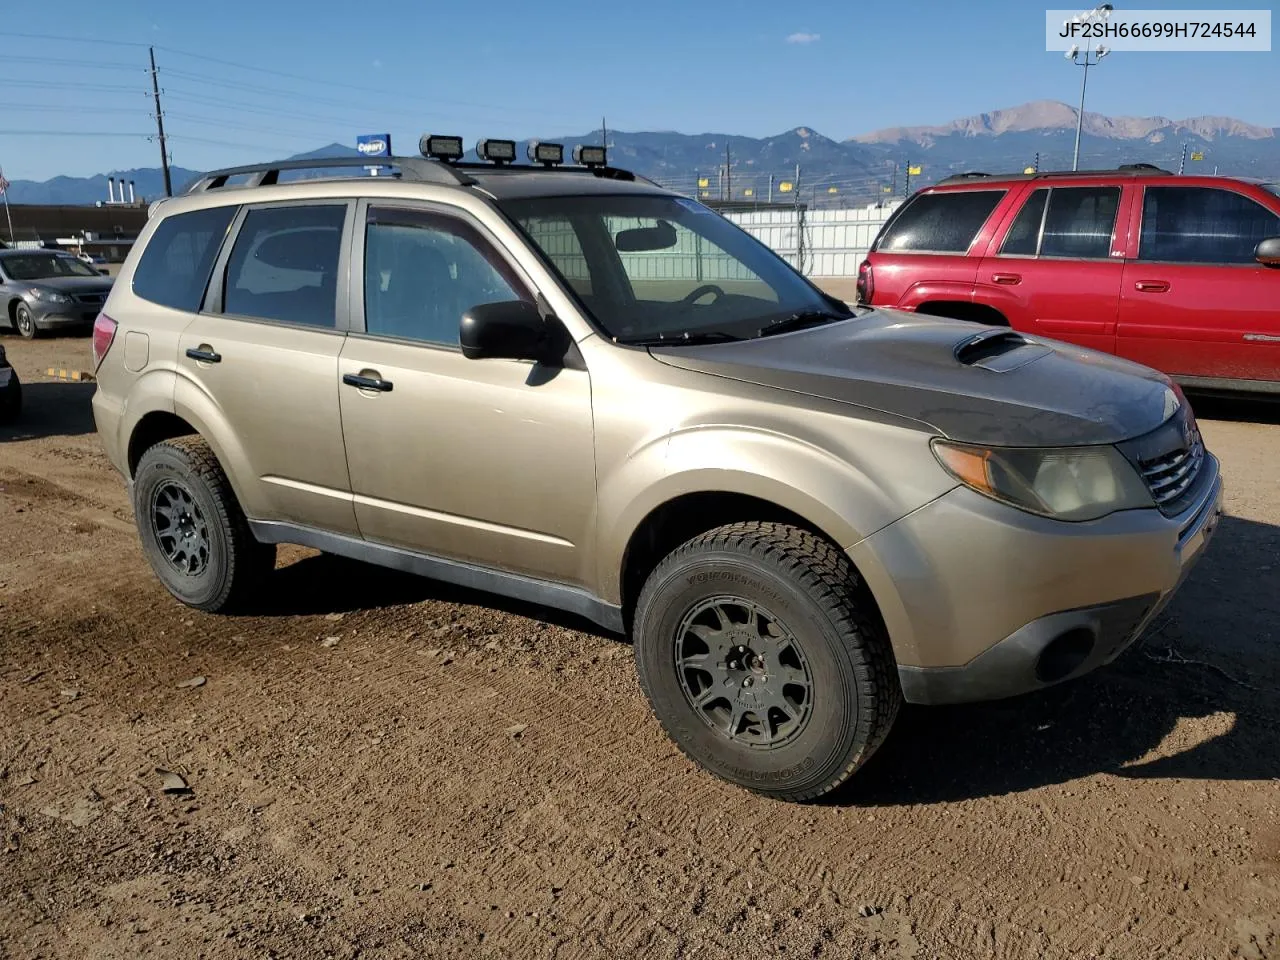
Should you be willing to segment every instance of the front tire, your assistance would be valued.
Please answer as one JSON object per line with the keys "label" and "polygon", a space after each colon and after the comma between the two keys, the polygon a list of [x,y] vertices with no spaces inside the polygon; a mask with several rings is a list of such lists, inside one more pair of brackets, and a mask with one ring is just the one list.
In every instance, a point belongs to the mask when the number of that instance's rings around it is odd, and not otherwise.
{"label": "front tire", "polygon": [[144,453],[136,472],[134,487],[134,510],[143,548],[156,575],[174,596],[188,606],[208,612],[219,612],[242,606],[274,566],[276,547],[255,541],[226,476],[206,442],[198,437],[183,437],[155,445]]}
{"label": "front tire", "polygon": [[902,702],[892,651],[848,558],[840,550],[806,530],[778,523],[748,522],[719,527],[684,544],[663,560],[646,581],[636,607],[634,635],[639,680],[663,728],[687,756],[718,777],[763,794],[791,801],[811,801],[836,789],[870,758],[887,736]]}
{"label": "front tire", "polygon": [[39,334],[29,307],[24,303],[20,303],[16,306],[14,321],[15,328],[19,335],[25,339],[33,341]]}

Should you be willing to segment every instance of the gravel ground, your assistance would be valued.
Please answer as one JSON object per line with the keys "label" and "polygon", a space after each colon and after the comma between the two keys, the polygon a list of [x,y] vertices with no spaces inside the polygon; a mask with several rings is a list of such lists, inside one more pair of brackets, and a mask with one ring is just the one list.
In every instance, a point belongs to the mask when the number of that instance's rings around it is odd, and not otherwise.
{"label": "gravel ground", "polygon": [[[88,364],[87,338],[25,342],[4,340],[27,386],[27,412],[18,427],[0,428],[0,958],[622,957],[1157,958],[1280,958],[1280,497],[1280,415],[1274,407],[1196,401],[1208,442],[1226,466],[1229,514],[1208,554],[1141,648],[1092,677],[1030,698],[969,708],[907,709],[882,752],[833,802],[805,807],[764,800],[704,776],[665,739],[641,697],[627,644],[556,614],[293,549],[283,549],[269,601],[248,617],[201,616],[174,603],[145,567],[122,484],[100,452],[88,406],[92,385],[47,382],[44,367]],[[159,769],[178,774],[188,789],[167,794]]]}

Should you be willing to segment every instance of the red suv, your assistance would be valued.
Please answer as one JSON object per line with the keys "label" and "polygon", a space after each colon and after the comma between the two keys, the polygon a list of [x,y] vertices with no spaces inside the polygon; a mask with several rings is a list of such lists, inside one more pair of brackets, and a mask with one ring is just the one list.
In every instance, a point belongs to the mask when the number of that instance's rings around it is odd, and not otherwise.
{"label": "red suv", "polygon": [[1217,390],[1280,393],[1280,183],[1242,178],[1174,175],[1149,165],[1132,165],[1109,171],[1016,175],[960,174],[916,193],[885,222],[858,274],[858,298],[863,303],[990,323],[1115,354],[1168,373],[1187,386]]}

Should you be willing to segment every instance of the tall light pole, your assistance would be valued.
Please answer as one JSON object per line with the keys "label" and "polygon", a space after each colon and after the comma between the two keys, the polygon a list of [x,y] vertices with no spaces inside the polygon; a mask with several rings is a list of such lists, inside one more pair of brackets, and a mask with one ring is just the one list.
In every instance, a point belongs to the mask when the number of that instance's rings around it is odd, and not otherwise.
{"label": "tall light pole", "polygon": [[[1078,170],[1079,156],[1087,82],[1088,70],[1090,66],[1096,66],[1111,51],[1107,47],[1100,45],[1094,50],[1091,43],[1082,51],[1078,45],[1074,45],[1065,53],[1065,58],[1084,68],[1077,120],[1077,126],[1073,156],[1073,171]],[[1066,23],[1068,27],[1073,23],[1084,24],[1108,20],[1114,7],[1109,3],[1104,3],[1090,11],[1078,15]]]}

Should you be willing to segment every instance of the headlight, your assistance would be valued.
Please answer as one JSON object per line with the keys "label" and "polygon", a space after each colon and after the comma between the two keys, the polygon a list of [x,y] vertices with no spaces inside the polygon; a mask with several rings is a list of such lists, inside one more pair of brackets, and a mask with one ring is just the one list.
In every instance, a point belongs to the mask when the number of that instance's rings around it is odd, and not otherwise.
{"label": "headlight", "polygon": [[70,296],[55,290],[37,287],[32,287],[29,292],[33,298],[46,302],[53,303],[71,303],[72,299]]}
{"label": "headlight", "polygon": [[932,445],[936,457],[954,477],[975,491],[1029,512],[1061,520],[1080,521],[1096,519],[1121,510],[1153,507],[1154,501],[1137,472],[1113,446],[1101,446],[1047,449],[986,447],[935,440]]}

